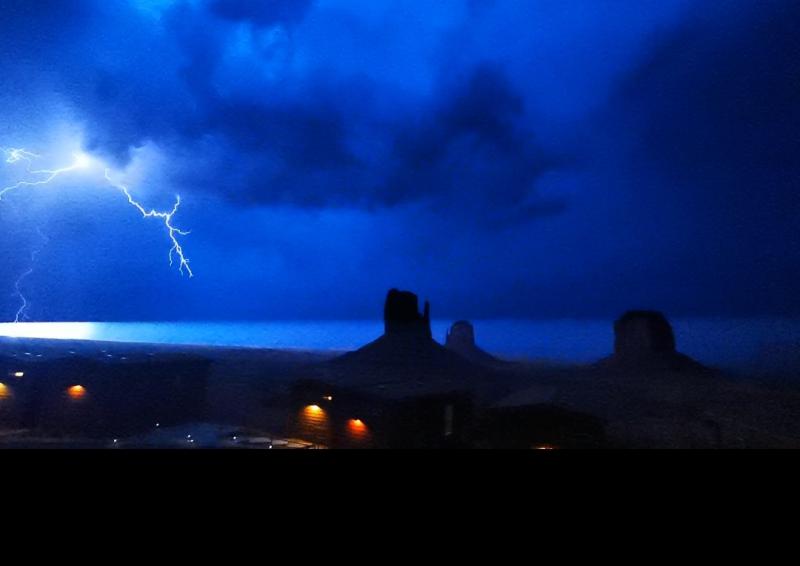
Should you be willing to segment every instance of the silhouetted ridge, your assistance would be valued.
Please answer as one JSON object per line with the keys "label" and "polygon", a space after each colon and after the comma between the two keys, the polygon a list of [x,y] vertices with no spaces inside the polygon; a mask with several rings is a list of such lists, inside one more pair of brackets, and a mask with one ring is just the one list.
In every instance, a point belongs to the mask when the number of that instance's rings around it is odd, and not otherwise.
{"label": "silhouetted ridge", "polygon": [[483,364],[493,364],[501,361],[483,350],[476,345],[474,329],[473,325],[468,321],[462,321],[454,322],[448,331],[446,338],[445,347],[450,350],[473,362]]}
{"label": "silhouetted ridge", "polygon": [[388,292],[384,307],[385,333],[379,338],[355,351],[343,355],[320,366],[320,377],[341,385],[373,387],[380,394],[391,395],[420,394],[425,391],[446,391],[469,388],[484,381],[485,369],[437,343],[432,337],[430,323],[430,305],[426,302],[423,314],[418,311],[418,298],[414,293],[393,289]]}

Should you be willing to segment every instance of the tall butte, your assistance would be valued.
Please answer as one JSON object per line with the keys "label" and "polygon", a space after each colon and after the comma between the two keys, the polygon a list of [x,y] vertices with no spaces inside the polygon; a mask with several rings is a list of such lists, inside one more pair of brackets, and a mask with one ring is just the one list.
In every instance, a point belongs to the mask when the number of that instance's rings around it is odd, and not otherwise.
{"label": "tall butte", "polygon": [[421,337],[432,338],[430,322],[430,303],[425,300],[424,311],[421,315],[418,308],[418,296],[411,292],[392,289],[387,294],[384,306],[384,321],[385,335],[417,335]]}

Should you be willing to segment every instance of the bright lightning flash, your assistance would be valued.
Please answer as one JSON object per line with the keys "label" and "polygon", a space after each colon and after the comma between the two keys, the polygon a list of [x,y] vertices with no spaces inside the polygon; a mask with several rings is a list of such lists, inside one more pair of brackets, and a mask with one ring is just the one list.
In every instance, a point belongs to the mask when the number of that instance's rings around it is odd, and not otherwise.
{"label": "bright lightning flash", "polygon": [[39,156],[23,149],[11,148],[2,150],[7,154],[6,163],[13,164],[25,160],[28,164],[27,170],[29,174],[42,176],[41,178],[33,181],[27,180],[20,181],[13,185],[0,189],[0,200],[10,191],[21,188],[48,184],[57,177],[63,174],[80,169],[84,169],[88,168],[91,162],[91,158],[84,153],[76,153],[72,164],[66,167],[50,170],[30,170],[31,161]]}
{"label": "bright lightning flash", "polygon": [[[32,177],[0,189],[0,202],[10,192],[23,188],[47,185],[53,182],[60,176],[81,170],[88,170],[103,164],[84,152],[73,153],[73,162],[69,165],[61,168],[32,170],[33,161],[42,157],[23,148],[2,148],[6,163],[12,165],[22,162],[26,163],[26,171]],[[134,199],[127,186],[111,178],[109,168],[104,169],[104,178],[110,186],[120,191],[126,198],[128,203],[139,211],[143,218],[159,218],[166,229],[172,246],[167,254],[171,267],[177,258],[179,272],[183,275],[184,271],[191,278],[193,274],[190,264],[178,239],[179,236],[187,236],[190,232],[178,228],[173,225],[173,219],[179,208],[181,201],[178,195],[172,209],[165,211],[146,208]],[[22,304],[15,318],[15,323],[23,319],[28,303],[20,288],[22,283],[33,271],[33,265],[40,250],[35,250],[31,256],[31,267],[18,278],[15,285],[15,291]]]}

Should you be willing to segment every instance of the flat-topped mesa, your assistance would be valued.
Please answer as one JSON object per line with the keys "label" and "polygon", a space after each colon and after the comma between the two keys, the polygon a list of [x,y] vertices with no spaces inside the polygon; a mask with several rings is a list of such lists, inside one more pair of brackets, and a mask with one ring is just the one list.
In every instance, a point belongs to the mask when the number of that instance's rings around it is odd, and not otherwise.
{"label": "flat-topped mesa", "polygon": [[662,313],[655,311],[628,311],[614,323],[615,343],[615,356],[619,359],[643,359],[677,354],[674,335],[671,325]]}
{"label": "flat-topped mesa", "polygon": [[427,300],[425,304],[424,311],[421,315],[418,309],[418,297],[414,293],[392,289],[387,293],[384,309],[385,335],[417,335],[432,338],[430,323],[430,306]]}
{"label": "flat-topped mesa", "polygon": [[678,372],[709,373],[713,371],[688,356],[677,351],[673,329],[664,315],[656,311],[635,310],[624,313],[614,324],[615,343],[613,355],[598,361],[595,367],[629,372],[633,371],[636,376],[642,377],[642,370]]}

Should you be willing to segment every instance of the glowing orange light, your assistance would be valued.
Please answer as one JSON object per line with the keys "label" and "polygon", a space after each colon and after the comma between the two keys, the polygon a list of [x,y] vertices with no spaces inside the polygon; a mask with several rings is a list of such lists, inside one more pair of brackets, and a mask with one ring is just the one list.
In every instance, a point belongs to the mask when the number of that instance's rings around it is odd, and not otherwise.
{"label": "glowing orange light", "polygon": [[362,420],[357,418],[352,418],[347,421],[347,433],[350,443],[356,446],[365,446],[369,444],[371,436],[370,430]]}
{"label": "glowing orange light", "polygon": [[25,376],[24,372],[20,371],[18,371],[13,374],[15,378],[21,378]]}
{"label": "glowing orange light", "polygon": [[66,390],[70,398],[75,399],[75,400],[84,398],[86,394],[86,389],[81,385],[73,385]]}
{"label": "glowing orange light", "polygon": [[311,413],[317,414],[322,412],[322,408],[317,405],[308,405],[305,410]]}
{"label": "glowing orange light", "polygon": [[0,399],[4,399],[10,397],[10,390],[4,383],[0,383]]}

